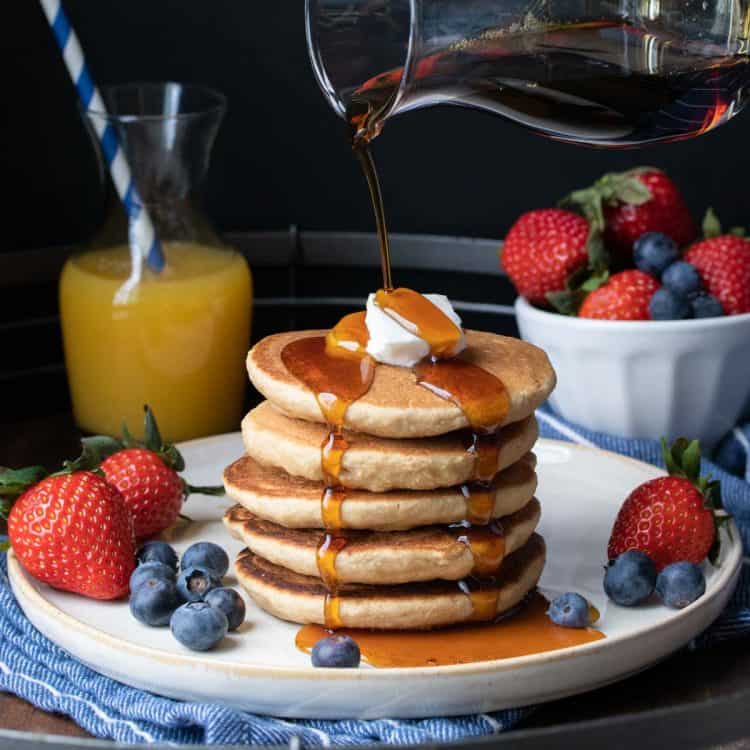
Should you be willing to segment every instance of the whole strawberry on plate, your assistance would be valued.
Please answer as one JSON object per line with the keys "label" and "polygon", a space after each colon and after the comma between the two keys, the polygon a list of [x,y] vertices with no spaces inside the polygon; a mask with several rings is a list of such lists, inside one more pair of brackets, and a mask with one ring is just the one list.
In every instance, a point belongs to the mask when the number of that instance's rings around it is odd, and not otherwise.
{"label": "whole strawberry on plate", "polygon": [[174,445],[163,442],[153,413],[147,405],[144,409],[144,442],[135,441],[124,425],[122,442],[103,436],[83,439],[84,449],[88,448],[94,455],[107,481],[119,490],[133,516],[136,539],[140,540],[153,536],[173,525],[179,518],[183,503],[189,494],[196,493],[216,495],[224,492],[223,487],[195,487],[188,484],[179,474],[185,467],[184,459]]}
{"label": "whole strawberry on plate", "polygon": [[8,535],[15,554],[24,567],[37,579],[54,587],[96,599],[118,599],[129,592],[129,578],[135,566],[136,545],[132,517],[124,499],[117,489],[94,472],[77,470],[72,463],[60,472],[42,479],[47,472],[41,467],[0,471],[0,496],[8,522]]}
{"label": "whole strawberry on plate", "polygon": [[585,318],[615,320],[646,320],[650,318],[649,305],[654,294],[660,287],[659,282],[650,275],[639,270],[632,269],[616,273],[604,284],[588,294],[579,309],[579,317]]}
{"label": "whole strawberry on plate", "polygon": [[608,557],[611,561],[627,550],[638,550],[647,554],[659,570],[672,563],[686,561],[698,564],[708,557],[715,559],[718,554],[718,527],[729,518],[720,508],[719,483],[700,476],[700,449],[698,441],[690,442],[681,437],[670,449],[662,439],[663,456],[669,475],[648,481],[635,489],[626,499],[615,520],[607,550]]}
{"label": "whole strawberry on plate", "polygon": [[684,260],[694,266],[698,271],[708,292],[719,300],[724,311],[728,316],[750,312],[750,240],[738,234],[736,229],[726,233],[722,233],[721,227],[714,213],[709,210],[704,221],[704,239],[693,244],[685,251]]}
{"label": "whole strawberry on plate", "polygon": [[682,195],[674,182],[663,171],[650,167],[640,167],[621,173],[606,174],[589,187],[572,192],[561,202],[562,206],[575,206],[596,227],[602,231],[605,245],[620,265],[631,266],[633,243],[646,232],[660,232],[670,237],[680,246],[684,246],[697,237],[697,228]]}
{"label": "whole strawberry on plate", "polygon": [[577,213],[557,208],[533,210],[522,214],[508,232],[501,250],[500,264],[519,293],[533,304],[544,307],[553,307],[559,311],[568,314],[575,312],[586,293],[606,280],[608,263],[599,232],[593,232],[587,220]]}

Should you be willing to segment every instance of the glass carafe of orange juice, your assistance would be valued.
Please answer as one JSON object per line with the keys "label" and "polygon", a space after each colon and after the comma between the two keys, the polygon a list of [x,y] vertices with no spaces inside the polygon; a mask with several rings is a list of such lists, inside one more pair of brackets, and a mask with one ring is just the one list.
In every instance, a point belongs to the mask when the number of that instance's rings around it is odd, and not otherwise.
{"label": "glass carafe of orange juice", "polygon": [[211,148],[226,107],[223,95],[206,89],[169,83],[119,86],[103,90],[108,112],[86,111],[88,123],[110,126],[117,135],[130,167],[139,198],[150,216],[166,260],[163,270],[156,272],[145,263],[134,270],[126,213],[121,204],[113,200],[103,225],[88,248],[67,260],[60,281],[60,308],[66,364],[75,419],[84,431],[119,435],[124,419],[136,436],[142,423],[142,406],[148,402],[157,416],[163,437],[172,442],[236,429],[241,415],[246,382],[244,364],[251,324],[252,278],[244,257],[221,242],[201,208],[197,194],[208,167]]}

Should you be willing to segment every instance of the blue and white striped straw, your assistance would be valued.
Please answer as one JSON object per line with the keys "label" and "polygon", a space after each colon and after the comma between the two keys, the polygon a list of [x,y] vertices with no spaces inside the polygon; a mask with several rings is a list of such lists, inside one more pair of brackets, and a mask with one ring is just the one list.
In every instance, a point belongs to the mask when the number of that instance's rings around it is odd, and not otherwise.
{"label": "blue and white striped straw", "polygon": [[39,0],[42,6],[84,109],[102,115],[91,119],[116,190],[124,206],[129,219],[129,240],[133,269],[125,287],[132,288],[139,282],[142,259],[145,259],[151,269],[160,273],[165,263],[163,252],[152,221],[145,208],[140,201],[129,166],[113,125],[108,121],[106,107],[99,91],[95,85],[85,60],[81,46],[59,0]]}

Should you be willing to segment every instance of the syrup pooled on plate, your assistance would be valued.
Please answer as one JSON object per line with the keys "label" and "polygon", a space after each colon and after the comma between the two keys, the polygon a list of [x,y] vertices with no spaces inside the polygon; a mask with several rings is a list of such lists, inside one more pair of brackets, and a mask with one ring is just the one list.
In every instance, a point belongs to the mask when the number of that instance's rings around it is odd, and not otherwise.
{"label": "syrup pooled on plate", "polygon": [[[445,666],[512,658],[577,646],[604,638],[601,632],[593,628],[577,629],[561,627],[553,624],[546,614],[548,602],[540,593],[534,593],[527,603],[497,622],[469,624],[431,631],[372,631],[357,629],[343,629],[338,632],[351,636],[359,645],[363,659],[371,666],[385,668]],[[306,625],[297,632],[296,646],[308,654],[319,640],[330,635],[329,631],[319,625]]]}

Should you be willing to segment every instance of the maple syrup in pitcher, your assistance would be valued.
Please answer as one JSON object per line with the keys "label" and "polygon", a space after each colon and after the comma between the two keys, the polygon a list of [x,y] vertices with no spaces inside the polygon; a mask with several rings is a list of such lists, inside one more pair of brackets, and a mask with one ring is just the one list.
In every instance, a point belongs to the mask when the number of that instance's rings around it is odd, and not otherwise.
{"label": "maple syrup in pitcher", "polygon": [[[707,39],[686,41],[683,35],[649,23],[649,28],[620,21],[597,20],[568,23],[546,22],[540,19],[526,28],[488,28],[476,37],[457,40],[442,49],[435,49],[413,61],[409,74],[410,84],[399,95],[398,112],[441,103],[451,103],[481,109],[501,116],[548,137],[571,142],[610,147],[628,147],[644,143],[672,141],[695,137],[727,121],[745,106],[750,85],[750,63],[740,41],[734,45],[714,43]],[[382,118],[367,118],[363,113],[389,111],[388,105],[401,84],[404,68],[396,68],[371,78],[351,94],[350,121],[367,126],[372,138],[382,126]]]}

